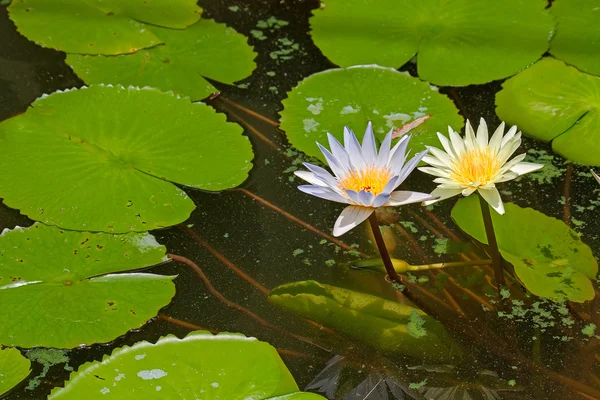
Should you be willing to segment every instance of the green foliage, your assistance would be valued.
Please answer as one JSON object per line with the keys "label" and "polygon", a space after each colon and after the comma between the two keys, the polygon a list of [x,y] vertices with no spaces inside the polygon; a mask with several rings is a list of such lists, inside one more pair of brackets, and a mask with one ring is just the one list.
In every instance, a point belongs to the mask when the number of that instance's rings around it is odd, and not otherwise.
{"label": "green foliage", "polygon": [[117,348],[110,356],[105,356],[103,360],[84,364],[76,372],[72,373],[64,388],[55,388],[48,400],[69,399],[129,399],[133,398],[154,399],[173,399],[192,398],[236,400],[253,399],[309,400],[324,399],[319,395],[298,393],[298,387],[274,348],[267,343],[238,334],[224,333],[215,335],[202,331],[195,331],[181,339],[171,336],[162,337],[154,344],[147,342],[139,342],[130,347]]}
{"label": "green foliage", "polygon": [[164,247],[158,244],[149,233],[133,233],[122,235],[66,231],[41,224],[36,224],[31,227],[5,231],[0,237],[0,302],[3,306],[3,311],[0,315],[0,343],[8,346],[71,348],[84,344],[108,342],[132,329],[140,327],[149,319],[155,316],[159,309],[169,303],[175,292],[173,277],[142,273],[115,273],[150,266],[167,260]]}
{"label": "green foliage", "polygon": [[545,142],[552,141],[552,149],[567,159],[583,164],[600,166],[600,153],[597,148],[600,137],[600,77],[586,74],[553,58],[545,58],[531,67],[505,82],[502,89],[496,96],[497,115],[508,123],[518,125],[524,134]]}
{"label": "green foliage", "polygon": [[28,376],[30,372],[30,361],[26,358],[22,356],[19,350],[12,348],[7,348],[3,349],[0,349],[0,395],[4,394],[15,386]]}
{"label": "green foliage", "polygon": [[600,22],[600,6],[597,0],[554,0],[550,11],[555,18],[558,28],[550,44],[550,52],[555,56],[585,72],[600,75],[600,31],[598,27]]}
{"label": "green foliage", "polygon": [[164,44],[130,54],[115,56],[68,54],[66,61],[86,84],[115,84],[140,86],[149,86],[166,91],[171,90],[178,94],[190,97],[193,101],[203,99],[217,90],[205,77],[229,84],[247,77],[255,67],[253,60],[256,55],[247,43],[246,37],[227,27],[210,20],[204,19],[184,30],[176,30],[154,27],[149,28],[157,35]]}
{"label": "green foliage", "polygon": [[7,206],[18,209],[29,218],[67,229],[120,233],[149,230],[173,225],[185,221],[195,206],[185,193],[171,182],[195,188],[213,191],[234,187],[246,179],[253,155],[250,144],[239,126],[225,121],[225,117],[202,103],[191,104],[188,99],[153,89],[98,85],[83,89],[57,93],[37,99],[25,113],[0,123],[0,195]]}
{"label": "green foliage", "polygon": [[[538,296],[557,301],[569,300],[576,302],[583,302],[594,298],[595,293],[590,279],[595,279],[598,269],[598,264],[589,247],[581,241],[580,236],[561,221],[543,214],[530,208],[523,208],[508,202],[505,206],[506,213],[501,215],[492,212],[492,219],[500,251],[503,257],[514,266],[517,276],[529,291]],[[461,229],[482,243],[487,243],[483,221],[479,207],[479,202],[476,196],[469,196],[458,201],[452,211],[452,217]]]}
{"label": "green foliage", "polygon": [[21,0],[12,2],[8,9],[10,17],[21,34],[40,45],[70,53],[93,54],[113,54],[130,53],[162,42],[144,23],[175,29],[183,29],[197,22],[202,11],[196,4],[195,0],[134,0],[54,0],[50,3],[46,0]]}
{"label": "green foliage", "polygon": [[410,132],[413,136],[409,145],[413,153],[424,149],[426,145],[436,145],[440,142],[435,132],[447,132],[448,124],[458,131],[462,127],[463,121],[452,101],[445,96],[439,94],[436,89],[418,79],[392,69],[370,65],[329,70],[311,75],[290,92],[287,99],[283,101],[284,109],[281,113],[281,128],[294,146],[308,155],[325,160],[314,141],[327,145],[327,131],[342,141],[344,125],[348,126],[355,131],[360,140],[369,120],[373,121],[376,137],[381,141],[392,126],[398,128],[413,120],[430,113],[431,118]]}
{"label": "green foliage", "polygon": [[407,304],[401,304],[370,295],[342,288],[319,283],[315,281],[303,281],[282,285],[274,289],[268,299],[272,303],[276,304],[304,317],[320,323],[355,339],[360,340],[386,352],[395,352],[416,357],[434,362],[458,362],[463,355],[441,324],[420,310]]}
{"label": "green foliage", "polygon": [[316,44],[331,61],[343,67],[361,64],[375,64],[398,68],[417,55],[418,76],[437,85],[450,86],[463,86],[471,84],[480,84],[512,75],[539,59],[548,48],[548,41],[554,26],[552,19],[544,9],[548,2],[544,0],[511,0],[507,1],[485,0],[385,0],[374,3],[368,0],[323,0],[323,7],[315,11],[310,21],[312,37]]}

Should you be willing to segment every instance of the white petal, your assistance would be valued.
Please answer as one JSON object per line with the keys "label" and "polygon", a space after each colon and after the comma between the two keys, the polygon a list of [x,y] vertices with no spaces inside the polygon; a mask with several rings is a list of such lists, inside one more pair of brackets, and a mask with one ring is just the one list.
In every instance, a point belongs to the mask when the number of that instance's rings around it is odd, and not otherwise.
{"label": "white petal", "polygon": [[441,177],[449,178],[451,175],[449,171],[440,168],[428,167],[419,167],[418,170],[422,172],[426,173],[430,175]]}
{"label": "white petal", "polygon": [[385,204],[390,198],[390,193],[387,193],[383,192],[381,193],[375,197],[374,201],[373,199],[372,207],[376,208],[381,206]]}
{"label": "white petal", "polygon": [[373,193],[369,191],[361,190],[359,194],[360,205],[368,207],[371,207],[374,199],[375,197]]}
{"label": "white petal", "polygon": [[439,149],[434,147],[428,146],[427,148],[431,153],[434,156],[443,163],[445,163],[447,167],[449,167],[453,164],[450,158],[446,153]]}
{"label": "white petal", "polygon": [[464,143],[466,148],[470,150],[474,149],[476,145],[476,139],[474,131],[469,121],[467,119],[466,123]]}
{"label": "white petal", "polygon": [[454,152],[452,145],[449,140],[449,139],[445,137],[445,136],[438,132],[437,131],[438,140],[439,139],[441,144],[445,151],[450,157],[451,158],[456,158],[456,154]]}
{"label": "white petal", "polygon": [[509,171],[502,174],[493,181],[496,183],[500,183],[512,180],[518,177],[519,175],[516,173]]}
{"label": "white petal", "polygon": [[365,163],[362,157],[362,152],[361,147],[355,135],[348,127],[344,127],[344,145],[347,152],[350,158],[351,163],[355,169],[361,169],[365,167]]}
{"label": "white petal", "polygon": [[496,156],[499,163],[503,164],[511,157],[513,153],[517,150],[521,143],[520,139],[516,141],[512,141],[503,146]]}
{"label": "white petal", "polygon": [[400,171],[396,171],[392,170],[392,173],[398,173],[399,177],[395,187],[398,187],[412,172],[417,166],[423,157],[427,154],[427,150],[421,152],[416,155],[408,162],[404,166]]}
{"label": "white petal", "polygon": [[377,149],[371,121],[369,121],[363,138],[362,151],[363,159],[367,165],[374,165],[376,161],[377,157]]}
{"label": "white petal", "polygon": [[315,186],[311,185],[302,185],[297,188],[303,192],[320,198],[336,202],[348,204],[348,200],[344,197],[336,193],[329,189]]}
{"label": "white petal", "polygon": [[386,204],[386,206],[397,206],[415,203],[419,202],[428,201],[436,199],[436,197],[432,194],[424,193],[409,191],[396,191],[391,193],[389,201]]}
{"label": "white petal", "polygon": [[521,162],[517,164],[510,168],[510,171],[520,175],[526,174],[540,169],[544,167],[544,164],[539,164],[527,162]]}
{"label": "white petal", "polygon": [[478,144],[480,148],[486,147],[488,144],[488,130],[487,125],[484,119],[485,118],[480,118],[480,123],[477,130],[477,134],[476,139]]}
{"label": "white petal", "polygon": [[495,211],[502,215],[505,212],[503,203],[499,193],[496,188],[490,189],[485,189],[479,188],[478,192]]}
{"label": "white petal", "polygon": [[323,154],[329,166],[336,177],[340,178],[345,176],[345,171],[338,160],[324,147],[318,143],[316,143],[319,148]]}
{"label": "white petal", "polygon": [[423,205],[429,205],[442,200],[455,196],[461,193],[463,189],[459,188],[445,188],[437,187],[431,194],[431,196],[439,196],[439,198],[434,200],[424,201]]}
{"label": "white petal", "polygon": [[302,164],[311,171],[317,178],[325,183],[332,188],[336,188],[338,184],[337,179],[332,176],[328,171],[321,167],[320,167],[306,162]]}
{"label": "white petal", "polygon": [[489,142],[489,146],[493,153],[493,154],[497,154],[500,149],[503,137],[505,124],[506,123],[502,122],[495,131],[491,138]]}
{"label": "white petal", "polygon": [[323,187],[327,187],[330,185],[328,185],[324,182],[315,176],[316,175],[311,172],[307,171],[295,171],[294,174],[295,175],[307,182],[313,185]]}
{"label": "white petal", "polygon": [[351,165],[349,156],[344,148],[341,144],[334,136],[329,133],[327,133],[329,143],[331,151],[333,155],[338,161],[345,173],[348,173],[351,169]]}
{"label": "white petal", "polygon": [[446,164],[439,160],[435,157],[428,155],[427,155],[421,160],[424,162],[432,166],[436,167],[440,167],[449,170],[450,167]]}
{"label": "white petal", "polygon": [[392,149],[390,153],[387,165],[390,167],[398,164],[403,165],[405,161],[406,155],[406,150],[408,143],[410,139],[410,135],[406,135],[400,139]]}
{"label": "white petal", "polygon": [[369,207],[351,206],[347,206],[341,213],[334,225],[333,234],[334,236],[338,237],[352,229],[361,223],[369,217],[376,209]]}
{"label": "white petal", "polygon": [[598,183],[600,183],[600,176],[597,174],[592,170],[590,170],[591,173]]}
{"label": "white petal", "polygon": [[465,147],[463,139],[462,139],[458,133],[454,131],[451,127],[448,127],[450,139],[454,150],[454,153],[458,156],[464,152],[465,151]]}
{"label": "white petal", "polygon": [[468,188],[464,188],[461,193],[462,193],[462,195],[466,197],[470,195],[476,190],[477,190],[477,187],[466,187]]}
{"label": "white petal", "polygon": [[510,140],[514,137],[517,131],[517,127],[516,125],[511,127],[503,138],[500,146],[502,147]]}
{"label": "white petal", "polygon": [[386,167],[389,159],[393,129],[393,127],[385,137],[381,144],[376,163],[380,167]]}

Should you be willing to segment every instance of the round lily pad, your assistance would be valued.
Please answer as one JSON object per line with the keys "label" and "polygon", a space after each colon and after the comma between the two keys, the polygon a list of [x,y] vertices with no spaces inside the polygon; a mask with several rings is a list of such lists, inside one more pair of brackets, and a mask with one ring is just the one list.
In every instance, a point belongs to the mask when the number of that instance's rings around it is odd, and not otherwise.
{"label": "round lily pad", "polygon": [[181,340],[171,335],[159,339],[155,344],[140,341],[131,347],[118,348],[100,362],[86,363],[71,375],[64,388],[55,388],[48,400],[69,399],[129,399],[133,398],[154,399],[181,399],[185,398],[237,400],[252,399],[324,399],[317,395],[303,396],[297,393],[298,387],[274,348],[267,343],[238,334],[224,333],[216,335],[196,330]]}
{"label": "round lily pad", "polygon": [[496,112],[500,118],[510,124],[516,124],[526,135],[545,142],[552,141],[553,150],[568,159],[584,165],[600,166],[600,155],[598,144],[600,137],[600,77],[583,73],[561,61],[551,58],[544,58],[533,66],[506,81],[503,85],[503,89],[496,95]]}
{"label": "round lily pad", "polygon": [[[578,234],[561,221],[543,214],[530,208],[522,208],[508,202],[505,206],[505,215],[491,213],[499,249],[503,257],[512,264],[518,277],[528,290],[538,296],[557,301],[569,300],[576,302],[583,302],[594,298],[595,292],[590,279],[596,279],[598,264],[590,249],[581,239]],[[480,242],[487,243],[485,230],[480,210],[479,201],[474,195],[458,201],[452,211],[452,217],[461,229]]]}
{"label": "round lily pad", "polygon": [[31,370],[30,367],[31,363],[26,357],[22,356],[19,350],[12,348],[6,348],[4,349],[0,349],[0,395],[2,395],[14,387],[28,376]]}
{"label": "round lily pad", "polygon": [[165,44],[131,54],[116,56],[88,56],[76,54],[68,54],[66,61],[80,78],[89,84],[104,83],[154,87],[165,91],[172,90],[176,93],[187,96],[194,100],[201,100],[218,90],[203,77],[230,84],[247,77],[255,67],[253,60],[256,54],[247,43],[247,38],[234,30],[211,20],[201,20],[183,31],[154,27],[150,28]]}
{"label": "round lily pad", "polygon": [[95,54],[114,54],[129,53],[161,43],[160,39],[142,23],[144,23],[176,29],[183,29],[199,20],[202,11],[196,4],[196,0],[170,0],[166,2],[162,0],[57,0],[50,2],[46,0],[20,0],[12,2],[8,9],[10,17],[21,34],[40,45],[70,53]]}
{"label": "round lily pad", "polygon": [[483,1],[463,0],[379,0],[376,5],[371,0],[323,0],[321,8],[315,11],[310,21],[313,41],[331,61],[342,67],[361,64],[377,64],[397,68],[409,61],[417,54],[418,75],[423,79],[444,86],[459,86],[484,83],[512,75],[539,59],[548,50],[548,40],[552,33],[554,25],[552,19],[545,8],[547,2],[538,0]]}
{"label": "round lily pad", "polygon": [[16,208],[32,219],[69,229],[118,233],[149,230],[174,225],[187,219],[195,206],[185,193],[170,182],[204,190],[217,191],[236,186],[246,179],[253,155],[249,141],[237,124],[227,122],[224,115],[201,103],[190,103],[188,99],[161,92],[156,89],[98,85],[82,89],[56,93],[39,99],[23,114],[0,123],[0,181],[0,196],[9,207]]}
{"label": "round lily pad", "polygon": [[597,0],[554,0],[550,9],[557,23],[557,30],[550,44],[550,51],[555,57],[559,58],[585,72],[600,75],[600,5]]}
{"label": "round lily pad", "polygon": [[132,329],[138,328],[157,314],[158,310],[169,303],[175,292],[174,277],[135,272],[116,274],[118,272],[142,268],[166,261],[165,248],[157,243],[151,234],[130,233],[123,235],[67,231],[41,224],[36,224],[31,227],[4,231],[0,238],[0,302],[3,306],[3,311],[0,315],[0,343],[7,346],[71,348],[81,345],[108,342]]}
{"label": "round lily pad", "polygon": [[449,125],[458,131],[463,125],[463,121],[452,101],[425,82],[390,68],[370,65],[328,70],[311,75],[304,80],[288,94],[288,98],[283,101],[284,109],[281,113],[281,128],[294,146],[309,155],[324,160],[321,152],[314,141],[327,144],[327,131],[340,140],[343,138],[343,127],[347,126],[354,130],[359,138],[362,136],[368,121],[372,121],[376,137],[381,141],[391,128],[398,128],[417,118],[427,115],[432,115],[428,120],[411,131],[412,138],[409,147],[414,153],[425,149],[425,145],[436,145],[440,142],[435,132],[446,132]]}

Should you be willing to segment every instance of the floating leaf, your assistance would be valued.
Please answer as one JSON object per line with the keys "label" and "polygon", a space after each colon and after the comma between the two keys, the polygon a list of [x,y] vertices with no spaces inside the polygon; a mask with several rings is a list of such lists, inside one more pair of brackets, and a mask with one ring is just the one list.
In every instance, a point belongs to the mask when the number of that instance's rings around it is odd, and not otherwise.
{"label": "floating leaf", "polygon": [[84,344],[108,342],[132,329],[137,328],[156,315],[159,309],[169,303],[175,292],[173,277],[142,273],[115,274],[115,272],[137,269],[166,261],[165,248],[157,243],[149,233],[119,235],[66,231],[41,224],[36,224],[31,227],[5,231],[0,237],[0,302],[3,306],[3,311],[0,315],[0,343],[9,346],[71,348]]}
{"label": "floating leaf", "polygon": [[485,83],[512,75],[536,61],[546,52],[554,24],[549,14],[544,9],[548,2],[544,0],[479,1],[465,0],[381,0],[375,6],[370,0],[323,0],[324,6],[316,11],[310,20],[313,41],[332,62],[343,67],[360,64],[377,64],[397,68],[409,61],[417,54],[418,75],[423,79],[444,86],[460,86]]}
{"label": "floating leaf", "polygon": [[[378,297],[312,281],[303,281],[281,285],[272,291],[268,300],[306,318],[313,320],[356,339],[367,343],[386,352],[396,352],[436,362],[448,362],[460,360],[462,353],[440,323],[415,307],[386,300]],[[414,335],[407,326],[411,321],[411,315],[416,315],[421,319],[420,335]]]}
{"label": "floating leaf", "polygon": [[10,17],[21,34],[40,45],[70,53],[95,54],[114,54],[129,53],[161,43],[160,39],[141,22],[175,29],[183,29],[199,20],[202,11],[196,4],[196,0],[170,0],[166,2],[162,0],[57,0],[50,2],[46,0],[20,0],[12,2],[8,9]]}
{"label": "floating leaf", "polygon": [[223,333],[215,335],[202,331],[195,331],[180,339],[170,335],[158,340],[156,344],[139,342],[132,346],[116,349],[102,360],[84,364],[70,378],[63,388],[55,388],[48,400],[69,399],[129,399],[133,398],[154,399],[181,399],[186,398],[236,400],[253,399],[259,400],[264,399],[324,399],[316,395],[297,393],[298,387],[274,348],[267,343],[238,334]]}
{"label": "floating leaf", "polygon": [[[518,277],[529,291],[538,296],[548,298],[555,301],[567,300],[578,302],[594,299],[595,292],[590,280],[596,277],[598,265],[589,247],[582,242],[578,234],[561,221],[543,214],[530,208],[523,208],[508,202],[505,206],[506,214],[491,213],[500,252],[505,259],[512,264]],[[485,231],[477,197],[471,196],[458,201],[452,211],[452,217],[462,230],[480,242],[487,243]]]}
{"label": "floating leaf", "polygon": [[4,349],[0,349],[0,395],[4,394],[15,386],[27,377],[31,371],[30,366],[30,361],[26,358],[22,356],[19,350],[12,348],[6,348]]}
{"label": "floating leaf", "polygon": [[580,72],[574,68],[566,65],[561,61],[551,58],[544,58],[533,66],[505,82],[502,89],[496,96],[497,115],[508,123],[518,125],[526,135],[545,142],[552,141],[553,150],[566,158],[581,164],[600,166],[600,153],[597,148],[600,137],[600,78]]}
{"label": "floating leaf", "polygon": [[598,27],[600,19],[600,5],[597,0],[554,0],[550,9],[557,23],[557,31],[550,44],[550,52],[555,56],[575,66],[581,70],[593,74],[600,75],[600,31]]}
{"label": "floating leaf", "polygon": [[165,91],[172,90],[176,93],[187,96],[194,100],[200,100],[217,91],[203,76],[229,84],[247,77],[255,67],[253,60],[256,55],[247,43],[246,37],[227,27],[210,20],[202,20],[184,30],[176,30],[151,27],[151,29],[165,44],[131,54],[118,56],[87,56],[75,54],[68,54],[66,61],[87,84],[104,83],[154,87]]}
{"label": "floating leaf", "polygon": [[125,88],[99,85],[77,90],[56,93],[39,99],[23,114],[0,123],[0,196],[9,207],[17,208],[31,219],[73,230],[116,232],[144,231],[184,222],[195,206],[185,193],[169,181],[196,188],[215,191],[233,187],[244,181],[251,166],[252,152],[250,143],[238,125],[226,122],[225,117],[208,106],[153,89]]}
{"label": "floating leaf", "polygon": [[462,127],[463,121],[451,100],[437,92],[437,89],[418,79],[390,68],[369,65],[338,69],[333,69],[311,75],[290,92],[287,99],[283,101],[284,109],[281,113],[281,128],[294,146],[307,154],[325,160],[314,141],[327,144],[327,131],[341,140],[343,136],[343,127],[347,125],[361,137],[369,120],[373,121],[376,136],[381,141],[391,127],[398,128],[411,121],[427,114],[433,115],[428,120],[411,131],[412,138],[409,145],[413,152],[423,150],[426,145],[438,145],[437,131],[445,133],[449,124],[457,131]]}

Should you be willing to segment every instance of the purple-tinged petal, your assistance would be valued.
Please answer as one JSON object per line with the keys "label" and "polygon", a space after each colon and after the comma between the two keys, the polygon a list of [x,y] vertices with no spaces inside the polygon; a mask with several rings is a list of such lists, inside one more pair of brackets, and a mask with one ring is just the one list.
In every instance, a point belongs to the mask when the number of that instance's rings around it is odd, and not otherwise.
{"label": "purple-tinged petal", "polygon": [[400,171],[391,171],[394,173],[398,173],[399,177],[395,187],[397,187],[402,183],[417,166],[423,157],[427,154],[427,149],[415,155],[411,160],[409,160],[406,164]]}
{"label": "purple-tinged petal", "polygon": [[342,203],[348,204],[349,203],[347,199],[339,194],[332,191],[326,188],[310,185],[302,185],[297,188],[303,192],[323,199],[332,201]]}
{"label": "purple-tinged petal", "polygon": [[344,169],[345,173],[349,173],[352,168],[349,156],[345,149],[341,144],[334,136],[329,133],[327,133],[329,143],[331,151],[333,155],[338,161],[341,167]]}
{"label": "purple-tinged petal", "polygon": [[370,207],[375,197],[372,192],[363,190],[362,189],[359,193],[359,197],[360,203],[362,206]]}
{"label": "purple-tinged petal", "polygon": [[387,164],[388,168],[392,169],[394,165],[398,165],[398,163],[401,167],[404,163],[406,158],[406,149],[411,136],[408,135],[401,138],[392,149],[390,152],[389,159]]}
{"label": "purple-tinged petal", "polygon": [[369,207],[352,206],[352,205],[345,208],[341,213],[334,225],[333,234],[336,237],[340,236],[357,226],[369,217],[376,209]]}
{"label": "purple-tinged petal", "polygon": [[362,153],[363,159],[367,165],[375,165],[377,158],[377,148],[373,131],[371,121],[369,121],[363,138],[362,149]]}
{"label": "purple-tinged petal", "polygon": [[346,193],[348,197],[351,201],[352,202],[356,204],[360,204],[360,199],[359,194],[357,191],[351,190],[345,190]]}
{"label": "purple-tinged petal", "polygon": [[374,198],[372,205],[372,207],[376,208],[382,206],[387,203],[391,196],[390,193],[382,192]]}
{"label": "purple-tinged petal", "polygon": [[314,173],[307,171],[296,171],[295,170],[294,175],[313,185],[323,187],[327,187],[330,185],[328,185],[320,179],[316,177]]}
{"label": "purple-tinged petal", "polygon": [[362,154],[362,150],[359,142],[355,135],[348,127],[344,127],[344,145],[348,155],[349,155],[350,161],[354,169],[360,169],[364,168],[365,164]]}
{"label": "purple-tinged petal", "polygon": [[391,148],[391,144],[393,129],[391,129],[385,137],[381,144],[377,158],[376,164],[380,167],[386,167],[388,162]]}
{"label": "purple-tinged petal", "polygon": [[318,143],[317,144],[317,145],[323,154],[329,166],[336,177],[340,178],[344,176],[344,169],[336,158],[327,149]]}
{"label": "purple-tinged petal", "polygon": [[381,193],[388,193],[388,194],[392,192],[396,186],[396,184],[399,178],[399,176],[393,176],[388,182],[383,189]]}
{"label": "purple-tinged petal", "polygon": [[307,168],[319,179],[324,182],[329,186],[333,188],[337,187],[338,183],[337,179],[330,174],[327,170],[321,167],[320,167],[306,162],[302,164]]}

